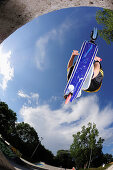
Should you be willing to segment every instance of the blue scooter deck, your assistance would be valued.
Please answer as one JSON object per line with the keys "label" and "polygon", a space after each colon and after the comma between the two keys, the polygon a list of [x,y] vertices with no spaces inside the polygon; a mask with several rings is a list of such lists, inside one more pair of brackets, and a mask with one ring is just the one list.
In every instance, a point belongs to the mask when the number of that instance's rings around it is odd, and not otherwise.
{"label": "blue scooter deck", "polygon": [[71,102],[76,99],[77,96],[80,91],[82,86],[86,79],[90,69],[94,61],[94,59],[97,53],[98,49],[97,45],[92,43],[88,41],[84,41],[80,51],[80,53],[77,59],[76,63],[74,67],[71,75],[66,87],[64,91],[64,94],[70,93],[69,88],[68,90],[69,85],[73,85],[74,87],[74,91],[72,96],[70,100]]}

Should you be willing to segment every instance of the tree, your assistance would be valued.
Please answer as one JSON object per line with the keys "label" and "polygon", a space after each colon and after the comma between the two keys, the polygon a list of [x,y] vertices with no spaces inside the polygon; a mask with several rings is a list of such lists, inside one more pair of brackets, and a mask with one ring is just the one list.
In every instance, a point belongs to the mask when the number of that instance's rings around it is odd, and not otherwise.
{"label": "tree", "polygon": [[106,44],[110,44],[110,42],[113,42],[113,11],[108,9],[105,9],[97,11],[96,16],[97,23],[102,25],[102,30],[99,30],[98,32],[100,36],[101,37],[108,43]]}
{"label": "tree", "polygon": [[52,152],[48,150],[40,143],[38,148],[35,153],[34,158],[35,163],[37,161],[42,161],[50,165],[54,165],[55,160],[54,162],[54,156]]}
{"label": "tree", "polygon": [[55,158],[57,164],[56,165],[60,167],[60,166],[64,168],[72,168],[73,164],[74,166],[72,159],[70,152],[71,151],[65,150],[61,150],[57,151],[57,154]]}
{"label": "tree", "polygon": [[23,123],[17,123],[15,128],[16,130],[16,132],[19,138],[25,143],[35,143],[39,142],[39,138],[37,133],[33,127],[32,127],[27,123],[21,122]]}
{"label": "tree", "polygon": [[[21,152],[24,158],[30,161],[44,161],[47,163],[53,164],[54,160],[54,156],[51,151],[47,150],[42,144],[41,146],[41,141],[40,141],[37,133],[34,128],[29,125],[29,124],[22,122],[23,123],[19,123],[15,122],[17,121],[16,113],[10,109],[9,108],[7,104],[3,102],[0,102],[0,135],[1,133],[4,139],[5,139],[13,146]],[[33,159],[32,160],[31,156],[33,153],[34,151]],[[35,150],[37,148],[36,152],[34,152]]]}
{"label": "tree", "polygon": [[8,105],[4,102],[0,102],[0,134],[2,134],[2,136],[6,139],[8,139],[9,136],[13,131],[15,127],[15,123],[17,119],[16,115],[15,111],[14,113],[11,109],[9,109]]}
{"label": "tree", "polygon": [[113,162],[113,158],[112,154],[109,154],[107,153],[103,155],[104,163],[106,164],[112,162]]}
{"label": "tree", "polygon": [[40,142],[39,139],[38,135],[34,128],[32,127],[27,123],[21,122],[23,123],[17,123],[15,127],[15,132],[16,142],[17,143],[13,144],[16,148],[18,148],[21,153],[23,154],[24,158],[29,159],[31,156],[34,150],[39,143]]}
{"label": "tree", "polygon": [[32,127],[27,123],[21,122],[23,123],[16,123],[15,129],[13,133],[12,138],[10,138],[11,140],[11,144],[16,148],[22,153],[22,157],[27,160],[33,162],[43,161],[47,163],[52,165],[54,162],[54,156],[51,151],[50,151],[46,149],[45,148],[41,143],[41,141],[40,141],[37,133],[33,127]]}
{"label": "tree", "polygon": [[[100,137],[99,136],[99,132],[97,128],[96,129],[96,124],[88,123],[88,127],[83,126],[81,132],[77,132],[77,134],[74,134],[73,137],[74,138],[73,141],[72,145],[70,147],[70,151],[72,156],[75,160],[75,163],[78,168],[82,168],[87,167],[89,168],[91,165],[95,166],[94,164],[95,160],[100,159],[101,156],[102,158],[102,144],[104,140]],[[101,165],[101,160],[100,163]],[[98,136],[98,140],[97,138]]]}

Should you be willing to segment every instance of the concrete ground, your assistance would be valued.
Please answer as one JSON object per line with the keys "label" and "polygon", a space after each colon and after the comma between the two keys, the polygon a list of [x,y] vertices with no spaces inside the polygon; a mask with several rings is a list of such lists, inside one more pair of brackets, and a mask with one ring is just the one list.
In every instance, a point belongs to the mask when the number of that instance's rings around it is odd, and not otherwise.
{"label": "concrete ground", "polygon": [[[8,161],[2,153],[1,151],[0,153],[0,170],[38,170],[36,169],[41,170],[66,170],[63,168],[61,168],[48,165],[43,163],[43,166],[41,167],[37,165],[31,163],[21,158],[20,159],[18,158],[14,160],[9,160],[8,158]],[[112,165],[108,168],[106,169],[108,170],[113,170],[113,165]],[[70,169],[65,169],[68,170]]]}
{"label": "concrete ground", "polygon": [[1,151],[0,152],[0,170],[15,170],[15,169],[9,162],[5,157]]}
{"label": "concrete ground", "polygon": [[105,170],[113,170],[113,165],[110,166],[110,167]]}
{"label": "concrete ground", "polygon": [[109,9],[113,10],[113,0],[0,0],[0,43],[1,43],[9,36],[15,31],[22,26],[33,19],[41,15],[46,14],[53,11],[59,10],[64,8],[77,7],[83,6],[98,7]]}
{"label": "concrete ground", "polygon": [[[48,165],[43,163],[43,167],[41,167],[37,165],[31,163],[21,158],[19,159],[20,158],[14,159],[15,160],[9,159],[7,160],[3,154],[2,153],[1,151],[0,154],[0,170],[65,170],[64,168],[60,168]],[[70,169],[65,169],[68,170]]]}

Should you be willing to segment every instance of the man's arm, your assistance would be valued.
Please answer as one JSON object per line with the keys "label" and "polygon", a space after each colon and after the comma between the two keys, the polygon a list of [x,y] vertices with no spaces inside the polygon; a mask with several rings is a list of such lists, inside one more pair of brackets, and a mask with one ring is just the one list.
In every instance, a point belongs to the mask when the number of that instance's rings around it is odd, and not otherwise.
{"label": "man's arm", "polygon": [[79,55],[78,51],[77,50],[73,50],[71,57],[68,63],[67,68],[68,69],[73,65],[73,61],[75,57],[75,56]]}

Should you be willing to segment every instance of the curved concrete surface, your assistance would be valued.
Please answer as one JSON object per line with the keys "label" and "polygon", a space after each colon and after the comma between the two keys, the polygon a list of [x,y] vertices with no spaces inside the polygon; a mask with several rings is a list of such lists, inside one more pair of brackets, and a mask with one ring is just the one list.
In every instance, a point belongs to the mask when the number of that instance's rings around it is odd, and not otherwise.
{"label": "curved concrete surface", "polygon": [[15,170],[15,169],[9,162],[5,157],[1,151],[0,152],[0,169],[3,170]]}
{"label": "curved concrete surface", "polygon": [[110,166],[110,167],[105,170],[113,170],[113,165]]}
{"label": "curved concrete surface", "polygon": [[85,6],[100,7],[104,8],[113,9],[113,0],[72,0],[32,0],[0,0],[0,43],[1,43],[12,33],[20,27],[28,22],[34,18],[41,15],[57,10],[65,8],[74,7]]}

